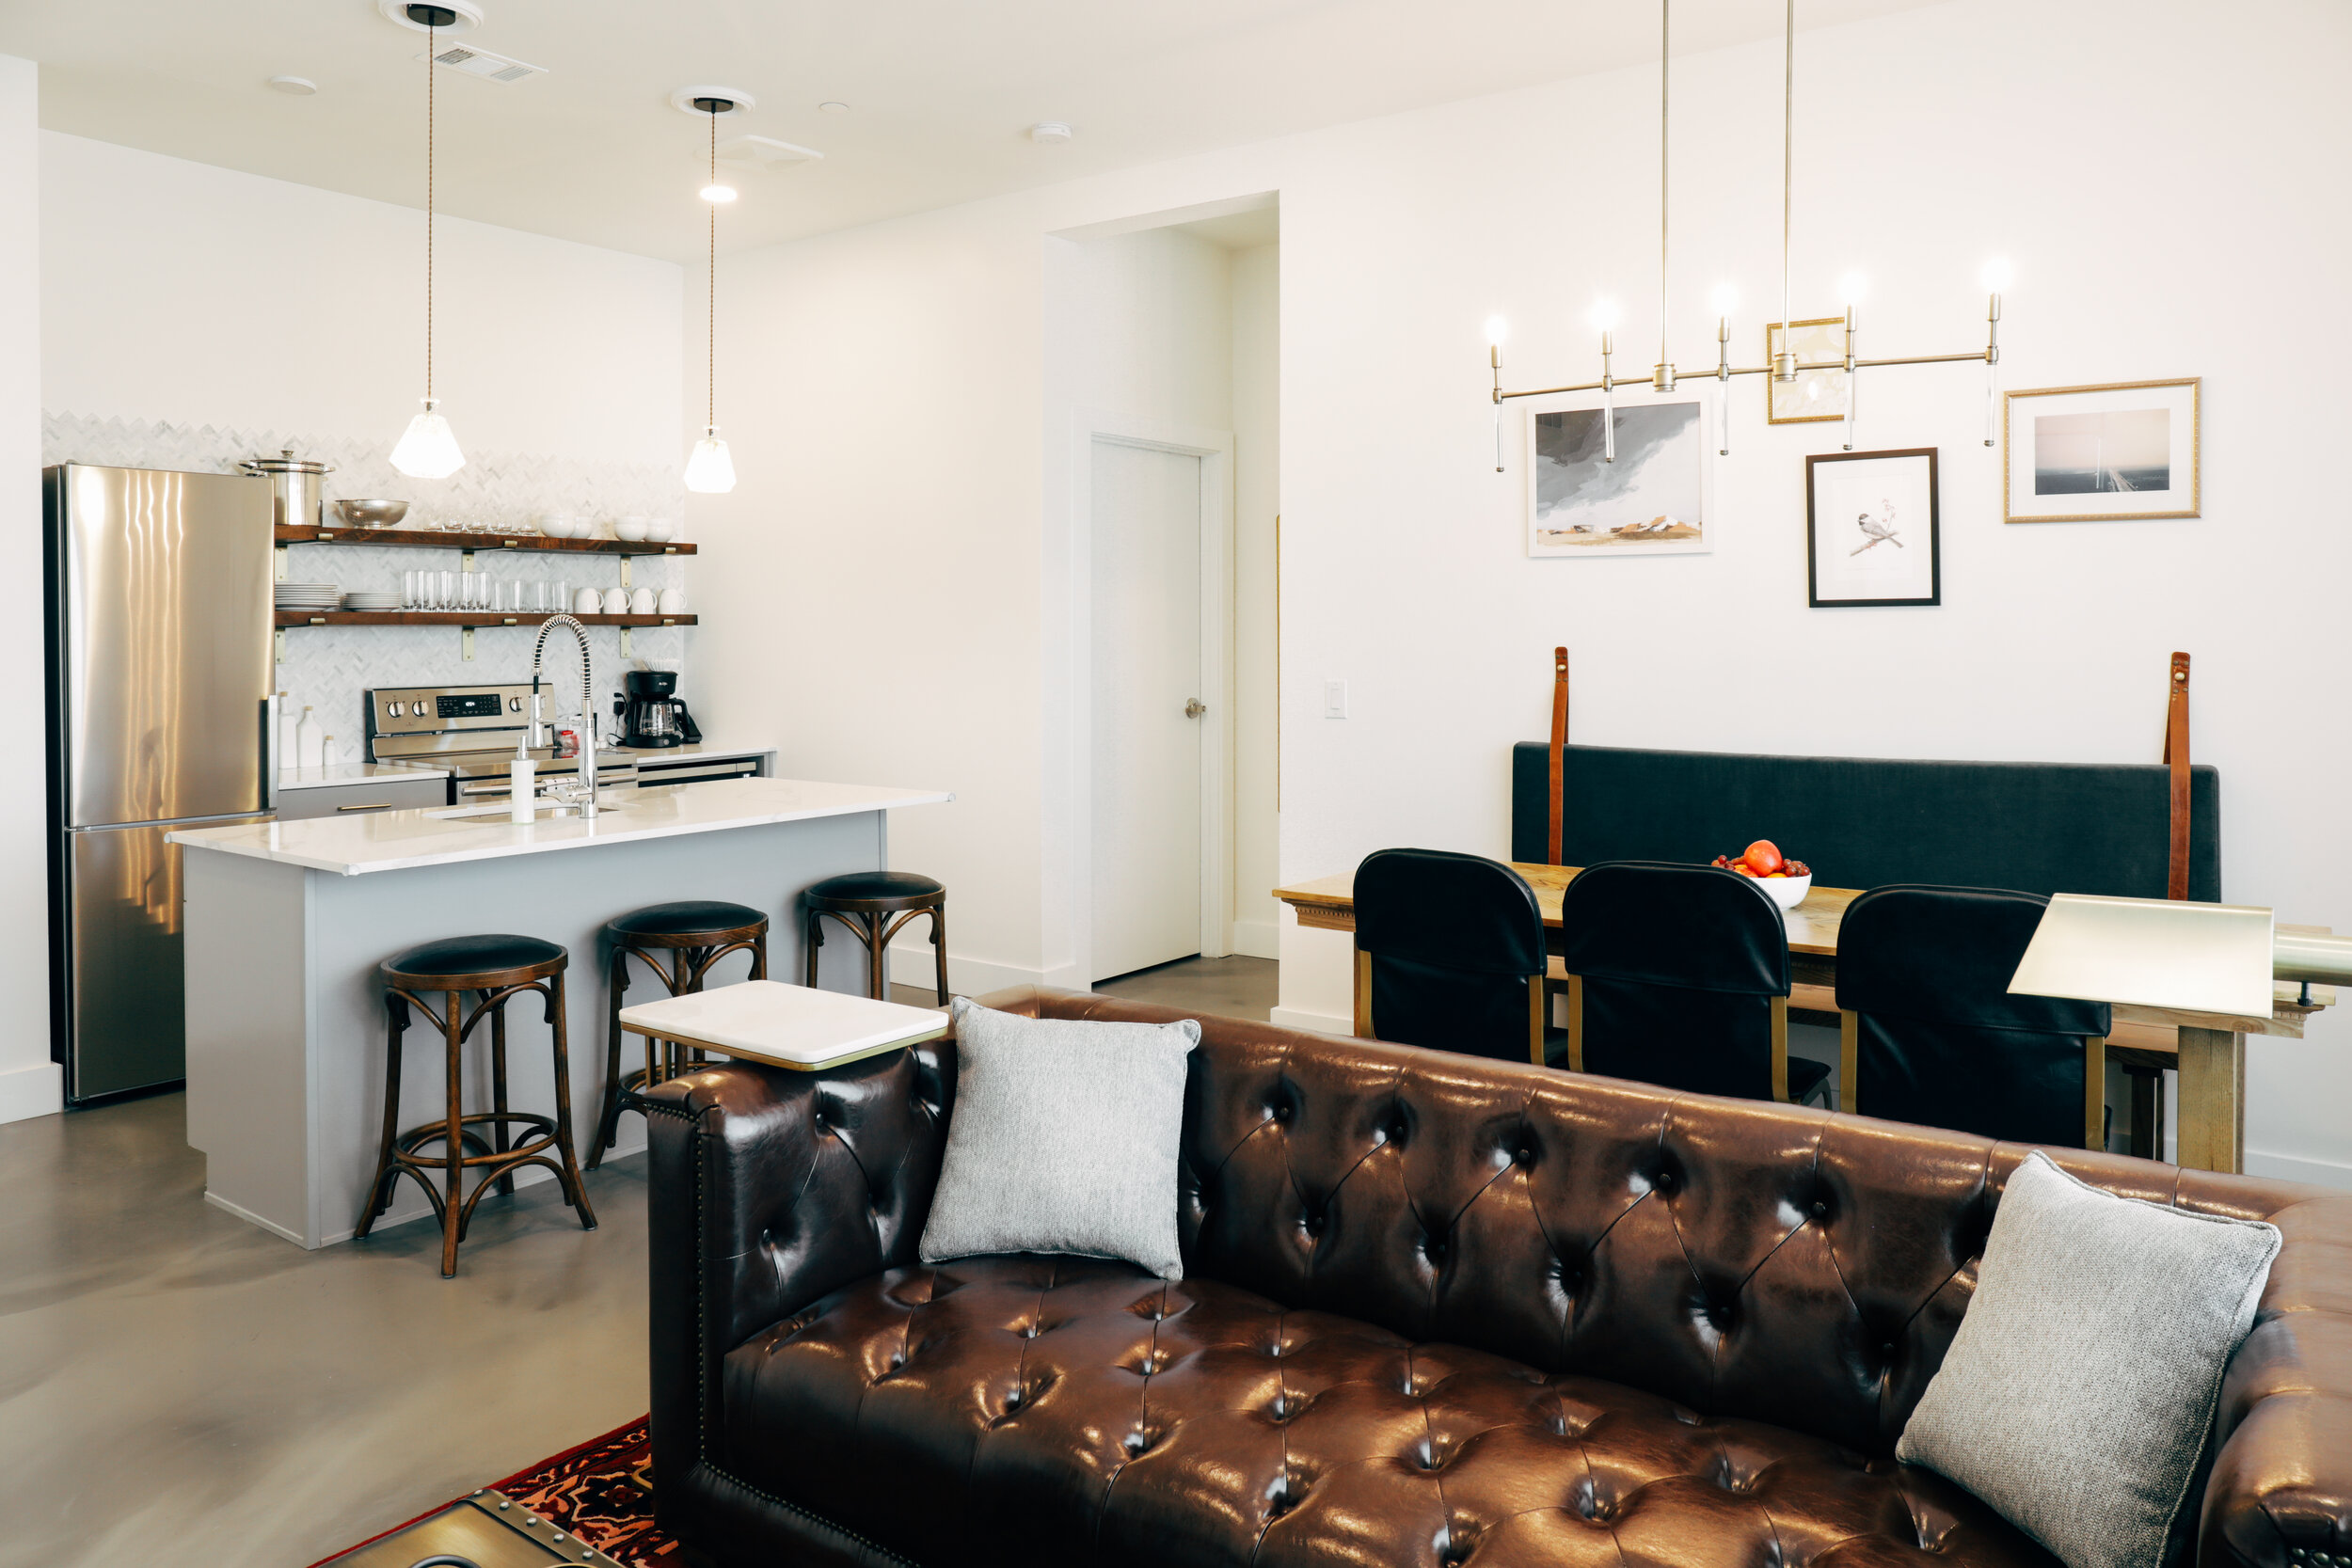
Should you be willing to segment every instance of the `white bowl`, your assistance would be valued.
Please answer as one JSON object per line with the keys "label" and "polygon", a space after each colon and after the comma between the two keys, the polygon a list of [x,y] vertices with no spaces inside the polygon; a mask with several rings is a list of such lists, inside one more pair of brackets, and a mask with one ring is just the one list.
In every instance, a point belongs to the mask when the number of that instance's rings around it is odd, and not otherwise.
{"label": "white bowl", "polygon": [[1812,876],[1808,874],[1802,877],[1751,878],[1783,911],[1793,909],[1804,898],[1812,884]]}
{"label": "white bowl", "polygon": [[619,519],[614,526],[614,536],[622,542],[642,542],[648,538],[648,520],[641,516],[631,516]]}
{"label": "white bowl", "polygon": [[648,531],[645,536],[651,542],[668,543],[676,537],[677,526],[674,520],[663,518],[656,518],[648,521]]}
{"label": "white bowl", "polygon": [[574,537],[578,531],[578,526],[571,515],[551,513],[542,515],[537,520],[542,532],[548,537],[560,539]]}

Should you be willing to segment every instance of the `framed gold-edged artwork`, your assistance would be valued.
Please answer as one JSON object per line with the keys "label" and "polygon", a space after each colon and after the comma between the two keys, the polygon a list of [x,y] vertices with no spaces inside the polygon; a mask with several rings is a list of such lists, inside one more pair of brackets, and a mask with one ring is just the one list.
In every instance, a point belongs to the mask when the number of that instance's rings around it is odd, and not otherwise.
{"label": "framed gold-edged artwork", "polygon": [[2189,378],[2009,391],[2004,400],[2004,516],[2007,523],[2200,517],[2200,378]]}
{"label": "framed gold-edged artwork", "polygon": [[1685,396],[1621,402],[1614,407],[1614,460],[1606,455],[1601,408],[1586,398],[1581,405],[1531,409],[1527,416],[1528,554],[1534,558],[1593,559],[1708,553],[1711,549],[1710,398]]}
{"label": "framed gold-edged artwork", "polygon": [[1806,460],[1808,602],[1812,608],[1940,605],[1938,449],[1922,449],[1811,454]]}
{"label": "framed gold-edged artwork", "polygon": [[[1797,321],[1786,331],[1789,347],[1802,364],[1838,360],[1838,369],[1801,371],[1795,384],[1782,384],[1769,374],[1764,377],[1768,397],[1768,423],[1780,424],[1842,420],[1847,416],[1849,400],[1848,377],[1842,367],[1845,352],[1843,316]],[[1766,326],[1766,363],[1772,363],[1782,348],[1783,326],[1773,322]]]}

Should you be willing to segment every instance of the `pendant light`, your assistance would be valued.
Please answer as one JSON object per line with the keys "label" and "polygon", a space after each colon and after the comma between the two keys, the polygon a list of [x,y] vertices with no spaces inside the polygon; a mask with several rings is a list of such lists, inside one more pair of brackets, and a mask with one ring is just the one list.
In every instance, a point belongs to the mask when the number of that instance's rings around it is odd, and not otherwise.
{"label": "pendant light", "polygon": [[695,443],[685,467],[684,482],[688,491],[716,495],[731,492],[737,481],[727,443],[721,438],[715,421],[715,290],[716,218],[719,206],[733,199],[736,192],[719,182],[715,156],[717,118],[737,107],[733,99],[699,95],[691,102],[709,118],[710,138],[708,183],[700,194],[710,206],[707,299],[707,421],[704,436]]}
{"label": "pendant light", "polygon": [[428,47],[425,57],[428,81],[426,244],[425,389],[421,411],[414,417],[390,454],[391,467],[409,478],[444,479],[467,462],[433,393],[433,293],[434,170],[437,30],[458,21],[457,11],[440,5],[410,4],[405,8],[409,21],[428,31]]}

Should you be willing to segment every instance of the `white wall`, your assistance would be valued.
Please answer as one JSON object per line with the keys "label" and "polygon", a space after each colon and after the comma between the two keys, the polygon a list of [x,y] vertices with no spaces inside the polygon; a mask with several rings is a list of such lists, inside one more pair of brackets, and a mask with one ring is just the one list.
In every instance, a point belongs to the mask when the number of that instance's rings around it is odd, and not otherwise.
{"label": "white wall", "polygon": [[[1655,71],[1622,71],[933,213],[744,258],[721,283],[739,371],[735,416],[764,434],[743,490],[696,515],[758,571],[721,594],[780,586],[784,602],[707,686],[729,718],[773,715],[801,771],[955,785],[964,803],[901,831],[899,860],[948,877],[961,925],[952,945],[1042,966],[1048,713],[1068,654],[1041,620],[1041,551],[1055,519],[1041,474],[1042,234],[1275,188],[1282,198],[1283,876],[1323,875],[1389,843],[1505,851],[1509,744],[1545,733],[1551,644],[1576,650],[1576,737],[1604,744],[1970,758],[2154,760],[2168,651],[2198,656],[2196,755],[2223,770],[2225,895],[2352,930],[2342,783],[2352,748],[2328,713],[2352,551],[2328,476],[2352,234],[2331,193],[2352,108],[2335,86],[2352,57],[2352,13],[2329,0],[2279,0],[2255,26],[2218,28],[2189,0],[1974,0],[1806,34],[1800,42],[1798,312],[1823,314],[1839,271],[1870,270],[1865,351],[1965,351],[1981,340],[1978,263],[1997,249],[2018,263],[2004,332],[2010,386],[2204,376],[2204,516],[2197,521],[2003,527],[1994,454],[1979,446],[1981,383],[1969,370],[1889,372],[1866,384],[1862,444],[1943,449],[1943,609],[1817,611],[1804,608],[1803,454],[1835,448],[1825,427],[1764,427],[1752,383],[1717,483],[1720,546],[1708,557],[1597,562],[1525,558],[1520,471],[1495,476],[1480,322],[1495,309],[1514,317],[1513,382],[1582,380],[1597,371],[1583,309],[1603,289],[1627,300],[1630,347],[1654,321]],[[1676,354],[1686,365],[1712,358],[1700,301],[1718,275],[1743,284],[1738,342],[1753,358],[1777,282],[1779,45],[1769,42],[1677,61]],[[2249,1046],[2249,1166],[2352,1184],[2352,1143],[2336,1110],[2352,1091],[2352,1024],[2327,1015],[2307,1041]],[[1344,1017],[1344,944],[1284,929],[1284,1006],[1293,1015]],[[1320,719],[1322,682],[1349,680],[1354,717]],[[1964,870],[1966,823],[1952,824],[1955,876]]]}
{"label": "white wall", "polygon": [[[41,553],[40,327],[39,306],[40,276],[38,224],[23,220],[39,210],[40,183],[37,66],[31,61],[0,55],[0,211],[16,216],[0,227],[0,554],[16,564],[21,580],[37,580]],[[32,768],[19,767],[0,776],[0,821],[22,827],[0,837],[0,953],[6,953],[11,1006],[0,1026],[0,1123],[56,1111],[60,1103],[61,1075],[49,1057],[45,798],[43,778]],[[40,669],[43,646],[40,615],[22,611],[0,621],[0,662],[21,671]]]}
{"label": "white wall", "polygon": [[1234,809],[1235,869],[1232,892],[1235,952],[1267,958],[1278,956],[1278,905],[1270,891],[1279,881],[1279,744],[1277,705],[1277,520],[1279,513],[1280,325],[1279,245],[1234,252],[1231,261],[1232,417],[1235,439]]}

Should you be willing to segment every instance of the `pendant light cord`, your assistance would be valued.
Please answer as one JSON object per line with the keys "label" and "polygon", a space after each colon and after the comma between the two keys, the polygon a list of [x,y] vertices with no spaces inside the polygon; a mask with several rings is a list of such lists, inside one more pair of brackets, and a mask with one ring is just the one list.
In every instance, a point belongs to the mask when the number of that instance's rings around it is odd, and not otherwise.
{"label": "pendant light cord", "polygon": [[1785,37],[1784,98],[1784,300],[1781,352],[1787,352],[1790,327],[1791,277],[1790,265],[1793,199],[1793,60],[1795,0],[1787,0]]}
{"label": "pendant light cord", "polygon": [[[715,242],[717,201],[709,201],[709,243],[707,296],[707,431],[715,430]],[[709,112],[710,136],[709,182],[714,188],[717,184],[715,160],[716,119],[719,112],[715,105]]]}
{"label": "pendant light cord", "polygon": [[427,231],[425,380],[425,395],[428,412],[433,404],[435,142],[437,37],[437,12],[429,12],[427,65],[428,87],[427,167]]}
{"label": "pendant light cord", "polygon": [[1671,0],[1661,0],[1661,233],[1660,365],[1668,364],[1668,209],[1669,66]]}

